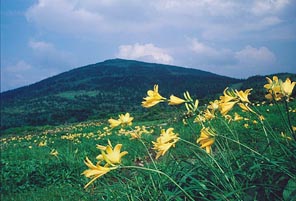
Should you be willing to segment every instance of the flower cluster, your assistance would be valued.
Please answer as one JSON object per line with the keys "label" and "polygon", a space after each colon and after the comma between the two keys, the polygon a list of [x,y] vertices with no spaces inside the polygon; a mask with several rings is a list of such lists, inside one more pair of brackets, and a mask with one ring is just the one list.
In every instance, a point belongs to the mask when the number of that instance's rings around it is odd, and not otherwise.
{"label": "flower cluster", "polygon": [[[179,105],[184,103],[186,104],[193,101],[188,92],[186,92],[184,93],[184,97],[185,99],[180,98],[174,95],[171,95],[169,99],[166,98],[159,94],[158,90],[158,86],[156,83],[154,86],[154,90],[148,90],[147,93],[148,96],[142,99],[144,99],[142,102],[142,106],[146,108],[149,108],[161,102],[167,101],[169,105]],[[198,105],[198,102],[195,104]],[[189,105],[185,106],[188,107],[188,106]],[[197,109],[197,106],[196,107]]]}
{"label": "flower cluster", "polygon": [[218,107],[220,111],[221,115],[225,116],[237,103],[243,111],[251,112],[255,113],[249,106],[250,101],[249,101],[248,97],[252,89],[248,89],[244,91],[240,90],[241,91],[235,90],[228,90],[228,88],[226,88],[223,93],[223,96],[220,96],[220,99],[218,103]]}
{"label": "flower cluster", "polygon": [[207,128],[203,127],[200,132],[200,137],[198,138],[196,143],[197,143],[201,144],[201,148],[205,148],[207,153],[211,153],[211,145],[214,144],[215,140],[215,135],[216,135],[213,130],[208,127]]}
{"label": "flower cluster", "polygon": [[156,139],[156,142],[152,142],[154,146],[153,149],[158,151],[157,152],[156,159],[160,158],[159,157],[164,155],[170,148],[175,146],[176,143],[179,139],[178,134],[176,134],[173,132],[174,128],[170,128],[166,130],[162,128],[160,136]]}
{"label": "flower cluster", "polygon": [[[195,117],[193,122],[202,125],[195,143],[208,154],[212,153],[212,147],[217,140],[221,137],[227,138],[213,128],[213,120],[219,117],[229,123],[233,121],[242,121],[241,125],[246,128],[249,128],[249,123],[258,124],[259,120],[263,124],[264,117],[251,108],[256,104],[250,102],[249,97],[252,89],[241,90],[237,90],[226,88],[218,100],[211,101],[208,105],[199,107],[199,99],[193,100],[188,91],[184,92],[184,99],[173,95],[167,98],[160,95],[158,85],[155,83],[153,90],[147,90],[147,96],[143,98],[142,106],[146,108],[152,107],[160,103],[165,102],[172,106],[184,104],[187,111],[184,115],[183,122],[189,123],[189,117],[193,116]],[[125,151],[121,152],[122,144],[117,144],[114,148],[108,139],[108,146],[96,145],[101,152],[96,158],[98,163],[94,164],[86,157],[85,164],[90,168],[81,173],[92,179],[86,184],[85,188],[98,178],[112,170],[116,169],[120,166],[122,157],[129,153]],[[263,85],[267,92],[266,99],[278,101],[284,99],[290,101],[293,89],[296,83],[287,78],[285,82],[281,81],[278,77],[274,76],[273,79],[267,78],[268,84]],[[152,149],[156,151],[156,160],[167,153],[171,147],[175,147],[177,142],[180,140],[179,134],[174,132],[174,128],[171,127],[167,129],[162,129],[159,137],[152,141],[153,147]],[[132,139],[141,139],[142,134],[152,134],[154,130],[147,130],[145,126],[137,126],[133,128],[128,127],[128,129],[122,128],[118,130],[118,134],[128,136]],[[134,118],[128,113],[119,115],[118,119],[112,118],[108,120],[110,127],[105,128],[109,133],[114,128],[120,126],[131,126]],[[247,112],[258,117],[256,121],[239,115],[236,111],[231,117],[230,111],[237,105],[243,112]],[[282,131],[281,137],[287,140],[293,139]],[[59,154],[53,150],[50,154],[56,156]],[[294,132],[296,128],[291,125],[291,131]],[[296,140],[292,132],[292,137]],[[146,146],[144,141],[140,141]],[[128,168],[133,166],[124,166]],[[188,142],[192,145],[194,143]],[[186,140],[181,140],[185,142]]]}
{"label": "flower cluster", "polygon": [[286,78],[285,82],[284,82],[276,76],[275,77],[274,75],[272,80],[268,77],[266,77],[268,84],[265,84],[264,87],[267,91],[267,93],[265,96],[267,99],[272,100],[279,101],[283,98],[285,97],[288,102],[289,100],[296,82],[290,82],[292,81],[288,78]]}
{"label": "flower cluster", "polygon": [[143,103],[142,101],[142,106],[148,108],[149,108],[159,103],[160,102],[162,102],[167,99],[165,98],[159,94],[158,89],[158,85],[154,85],[154,90],[148,90],[147,93],[148,96],[145,98],[144,99]]}
{"label": "flower cluster", "polygon": [[120,126],[120,125],[125,126],[127,125],[130,126],[132,125],[132,121],[134,118],[129,116],[131,115],[128,113],[124,114],[126,115],[123,114],[119,115],[119,118],[117,120],[112,118],[111,117],[108,121],[110,125],[111,128],[114,128]]}
{"label": "flower cluster", "polygon": [[[81,174],[84,174],[87,178],[92,178],[91,181],[86,184],[85,187],[86,188],[93,182],[97,179],[110,171],[118,168],[121,163],[121,158],[127,154],[129,153],[127,151],[121,152],[120,152],[122,145],[123,144],[118,144],[113,148],[111,143],[108,139],[108,144],[107,146],[97,145],[97,147],[101,152],[102,153],[95,158],[98,160],[96,164],[95,166],[86,156],[85,164],[90,168],[86,170]],[[105,163],[102,167],[101,163]]]}
{"label": "flower cluster", "polygon": [[125,136],[130,136],[132,140],[133,139],[137,139],[141,138],[143,134],[150,134],[154,132],[154,130],[153,129],[147,130],[147,127],[145,126],[135,126],[134,129],[130,130],[126,130],[123,128],[122,128],[117,132],[120,134],[127,135]]}

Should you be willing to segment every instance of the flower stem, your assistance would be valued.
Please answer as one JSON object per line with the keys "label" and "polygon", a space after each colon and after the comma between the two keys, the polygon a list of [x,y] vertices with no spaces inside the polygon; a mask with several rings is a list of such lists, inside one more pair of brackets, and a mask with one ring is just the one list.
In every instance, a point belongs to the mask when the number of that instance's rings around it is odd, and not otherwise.
{"label": "flower stem", "polygon": [[289,128],[294,139],[296,142],[296,135],[292,127],[291,120],[289,112],[288,103],[289,102],[285,101],[285,107],[287,115],[288,120]]}
{"label": "flower stem", "polygon": [[166,177],[181,190],[190,200],[194,201],[194,200],[180,185],[168,175],[163,172],[159,170],[153,169],[137,166],[121,166],[121,168],[130,169],[139,169],[152,172],[160,174]]}

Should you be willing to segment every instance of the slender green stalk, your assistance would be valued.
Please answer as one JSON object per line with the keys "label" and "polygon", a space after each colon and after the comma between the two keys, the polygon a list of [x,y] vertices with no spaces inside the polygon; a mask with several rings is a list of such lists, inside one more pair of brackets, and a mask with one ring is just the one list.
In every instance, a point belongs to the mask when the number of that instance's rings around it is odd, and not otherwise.
{"label": "slender green stalk", "polygon": [[[289,129],[290,130],[291,129],[290,122],[288,122],[287,121],[284,116],[283,112],[279,106],[278,102],[275,101],[275,106],[276,104],[277,108],[279,111],[281,115],[281,117],[283,121]],[[284,100],[285,104],[285,108],[287,113],[288,121],[289,121],[289,114],[287,106],[287,102],[285,101]]]}
{"label": "slender green stalk", "polygon": [[266,160],[268,162],[276,166],[280,169],[284,171],[288,175],[292,178],[296,178],[296,175],[294,175],[287,170],[283,168],[279,165],[272,161],[268,158],[251,148],[237,141],[222,135],[219,135],[219,136],[229,140],[236,143],[240,143],[242,147],[243,147],[249,150],[253,153],[254,153],[259,156]]}
{"label": "slender green stalk", "polygon": [[270,140],[269,140],[265,126],[262,120],[260,119],[259,119],[263,129],[265,136],[267,140],[267,145],[266,149],[269,148],[269,152],[271,153],[272,151],[270,146],[271,144]]}
{"label": "slender green stalk", "polygon": [[146,150],[149,157],[152,162],[155,169],[158,169],[153,158],[152,157],[147,147],[144,142],[140,139],[141,144],[142,143]]}
{"label": "slender green stalk", "polygon": [[[228,177],[226,176],[225,172],[213,156],[209,154],[206,155],[211,158],[211,159],[215,164],[221,172],[225,177],[225,179],[228,180],[226,181],[230,183],[230,181]],[[184,142],[199,148],[200,150],[200,147],[195,144],[190,142],[186,140],[184,140],[180,138],[181,141],[185,141]]]}
{"label": "slender green stalk", "polygon": [[122,166],[119,168],[132,169],[139,169],[152,172],[160,174],[166,177],[181,190],[190,200],[194,201],[194,200],[180,185],[173,179],[168,175],[165,173],[161,171],[153,169],[137,166]]}
{"label": "slender green stalk", "polygon": [[292,127],[292,125],[290,115],[288,106],[288,102],[286,100],[285,102],[285,107],[287,115],[289,127],[291,133],[295,141],[296,141],[296,135]]}

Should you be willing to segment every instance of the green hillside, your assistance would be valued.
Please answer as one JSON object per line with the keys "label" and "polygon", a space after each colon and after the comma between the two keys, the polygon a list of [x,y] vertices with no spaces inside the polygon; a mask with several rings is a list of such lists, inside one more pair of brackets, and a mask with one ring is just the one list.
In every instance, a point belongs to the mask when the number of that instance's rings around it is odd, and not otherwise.
{"label": "green hillside", "polygon": [[186,90],[190,91],[193,96],[200,99],[221,92],[227,86],[241,81],[239,80],[199,70],[166,65],[118,59],[114,59],[78,68],[41,81],[32,85],[1,93],[2,106],[1,111],[2,120],[1,125],[2,129],[19,126],[28,125],[55,125],[63,123],[75,122],[93,118],[106,118],[109,114],[128,111],[135,112],[143,110],[139,104],[147,90],[153,88],[153,84],[159,84],[161,93],[167,96],[173,93],[180,95]]}

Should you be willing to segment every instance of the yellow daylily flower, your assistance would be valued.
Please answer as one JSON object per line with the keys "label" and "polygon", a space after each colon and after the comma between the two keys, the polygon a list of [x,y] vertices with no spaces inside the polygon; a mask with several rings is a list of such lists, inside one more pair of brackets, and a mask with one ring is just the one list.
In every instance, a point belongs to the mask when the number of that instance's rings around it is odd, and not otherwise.
{"label": "yellow daylily flower", "polygon": [[228,88],[228,86],[223,92],[224,96],[220,96],[220,98],[221,102],[225,102],[224,103],[232,101],[237,99],[237,94],[232,91],[229,91]]}
{"label": "yellow daylily flower", "polygon": [[50,155],[57,157],[59,153],[58,152],[57,150],[53,149],[52,149],[50,153]]}
{"label": "yellow daylily flower", "polygon": [[172,128],[170,128],[166,130],[164,129],[162,129],[160,137],[157,138],[156,142],[152,142],[154,146],[153,149],[157,150],[157,152],[156,159],[160,158],[159,157],[164,155],[170,148],[175,146],[176,143],[179,139],[178,134],[176,134],[172,131],[175,130]]}
{"label": "yellow daylily flower", "polygon": [[[107,147],[102,145],[97,145],[99,144],[96,145],[97,149],[98,149],[102,151],[105,151]],[[108,141],[109,141],[109,140],[108,139]]]}
{"label": "yellow daylily flower", "polygon": [[47,141],[45,140],[46,141],[42,141],[37,145],[41,147],[42,147],[47,145]]}
{"label": "yellow daylily flower", "polygon": [[207,128],[203,127],[200,132],[200,136],[197,140],[196,143],[201,144],[201,147],[199,148],[205,148],[207,153],[210,154],[211,152],[211,147],[215,141],[215,137],[213,136],[217,135],[208,127]]}
{"label": "yellow daylily flower", "polygon": [[107,167],[108,164],[105,165],[107,166],[101,166],[98,162],[95,166],[86,156],[86,158],[84,162],[89,168],[90,169],[85,170],[82,174],[89,178],[92,178],[92,180],[86,184],[84,188],[86,188],[97,179],[110,171],[110,170],[118,168],[116,167],[112,167],[114,168]]}
{"label": "yellow daylily flower", "polygon": [[209,104],[208,109],[213,110],[211,111],[215,111],[219,109],[219,102],[220,101],[217,100],[209,102],[210,106]]}
{"label": "yellow daylily flower", "polygon": [[117,165],[121,163],[121,158],[127,154],[129,153],[127,151],[121,152],[120,152],[122,145],[123,144],[118,144],[113,148],[110,141],[108,141],[109,145],[107,145],[105,150],[101,150],[101,154],[96,157],[96,158],[98,161],[105,160],[106,162],[112,166],[113,166]]}
{"label": "yellow daylily flower", "polygon": [[118,127],[116,126],[123,125],[123,126],[130,125],[128,126],[132,125],[132,121],[134,118],[129,116],[131,115],[128,113],[125,114],[121,114],[120,113],[119,118],[118,120],[111,118],[107,121],[110,123],[110,127],[113,128]]}
{"label": "yellow daylily flower", "polygon": [[268,90],[273,88],[274,86],[278,84],[278,77],[277,76],[273,76],[273,77],[272,81],[269,77],[266,77],[268,84],[265,84],[264,87],[265,88]]}
{"label": "yellow daylily flower", "polygon": [[282,80],[278,79],[278,77],[274,75],[272,81],[270,78],[266,77],[268,84],[265,84],[264,87],[265,88],[267,89],[268,94],[265,95],[266,98],[270,100],[275,99],[273,100],[279,101],[284,96],[282,90]]}
{"label": "yellow daylily flower", "polygon": [[194,120],[195,123],[201,123],[206,121],[205,117],[203,116],[205,115],[197,115],[195,119]]}
{"label": "yellow daylily flower", "polygon": [[239,107],[244,111],[247,112],[251,112],[255,114],[257,113],[249,107],[247,103],[243,104],[245,103],[238,103]]}
{"label": "yellow daylily flower", "polygon": [[144,98],[144,101],[142,102],[142,106],[148,108],[153,106],[159,103],[160,102],[162,102],[167,99],[163,97],[159,94],[158,89],[158,85],[154,85],[154,90],[148,90],[147,93],[148,96]]}
{"label": "yellow daylily flower", "polygon": [[173,95],[171,95],[169,101],[169,103],[167,104],[172,105],[177,105],[187,102],[185,100],[180,98]]}
{"label": "yellow daylily flower", "polygon": [[128,113],[124,114],[126,115],[121,114],[119,117],[119,121],[120,120],[122,125],[130,125],[128,126],[132,125],[132,121],[134,118],[129,116],[131,115]]}
{"label": "yellow daylily flower", "polygon": [[234,117],[235,118],[232,120],[237,121],[243,120],[243,117],[239,115],[239,114],[235,112]]}
{"label": "yellow daylily flower", "polygon": [[229,121],[227,122],[230,123],[233,119],[231,115],[226,114],[225,116],[224,114],[224,118]]}
{"label": "yellow daylily flower", "polygon": [[206,120],[211,120],[215,118],[214,112],[209,111],[209,109],[206,109],[204,112],[204,116]]}
{"label": "yellow daylily flower", "polygon": [[227,114],[234,106],[238,101],[231,101],[227,102],[220,102],[219,106],[220,112],[223,116]]}
{"label": "yellow daylily flower", "polygon": [[293,89],[296,83],[296,82],[290,82],[292,81],[288,78],[286,78],[285,82],[282,83],[282,89],[285,96],[288,97],[292,94]]}
{"label": "yellow daylily flower", "polygon": [[247,91],[246,89],[244,93],[241,89],[241,91],[234,90],[236,91],[236,94],[242,102],[245,102],[250,103],[249,99],[248,98],[249,93],[250,95],[250,91],[253,89],[247,89]]}
{"label": "yellow daylily flower", "polygon": [[281,132],[281,137],[282,137],[288,140],[292,140],[292,138],[288,136],[283,132]]}
{"label": "yellow daylily flower", "polygon": [[111,117],[108,121],[110,125],[111,128],[114,128],[120,125],[121,123],[121,121],[120,120],[116,120],[112,118]]}

